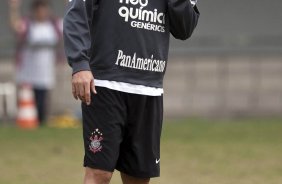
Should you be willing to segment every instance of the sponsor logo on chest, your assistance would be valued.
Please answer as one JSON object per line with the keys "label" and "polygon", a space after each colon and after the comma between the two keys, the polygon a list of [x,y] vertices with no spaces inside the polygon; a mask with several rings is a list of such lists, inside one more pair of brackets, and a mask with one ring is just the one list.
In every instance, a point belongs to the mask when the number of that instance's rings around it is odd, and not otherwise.
{"label": "sponsor logo on chest", "polygon": [[159,32],[165,32],[165,13],[160,11],[156,8],[152,10],[148,10],[147,8],[149,3],[149,0],[118,0],[121,5],[121,6],[118,11],[119,16],[126,22],[129,23],[131,27],[136,28]]}

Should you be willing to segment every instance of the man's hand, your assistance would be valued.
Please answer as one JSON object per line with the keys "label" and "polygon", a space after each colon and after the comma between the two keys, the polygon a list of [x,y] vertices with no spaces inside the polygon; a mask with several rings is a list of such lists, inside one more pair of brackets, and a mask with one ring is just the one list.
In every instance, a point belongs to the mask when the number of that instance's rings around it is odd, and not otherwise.
{"label": "man's hand", "polygon": [[80,100],[88,105],[92,104],[91,103],[91,91],[95,94],[97,94],[95,87],[94,80],[94,78],[91,72],[92,71],[81,71],[76,73],[75,73],[72,78],[72,91],[73,95],[76,100],[80,99]]}

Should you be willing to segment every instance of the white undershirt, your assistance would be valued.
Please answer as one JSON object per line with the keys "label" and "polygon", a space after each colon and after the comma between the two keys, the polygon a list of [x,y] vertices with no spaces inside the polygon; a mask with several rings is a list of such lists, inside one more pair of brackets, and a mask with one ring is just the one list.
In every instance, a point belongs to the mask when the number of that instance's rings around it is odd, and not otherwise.
{"label": "white undershirt", "polygon": [[118,91],[135,94],[151,96],[160,96],[164,93],[163,88],[147,87],[149,86],[131,84],[129,83],[120,82],[104,80],[94,79],[95,86],[103,87]]}

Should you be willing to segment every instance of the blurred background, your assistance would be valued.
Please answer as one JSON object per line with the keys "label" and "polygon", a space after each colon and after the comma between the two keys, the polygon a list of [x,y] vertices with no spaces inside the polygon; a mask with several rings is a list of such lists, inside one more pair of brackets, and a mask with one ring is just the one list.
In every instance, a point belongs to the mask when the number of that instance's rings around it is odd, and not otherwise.
{"label": "blurred background", "polygon": [[[162,177],[153,181],[153,183],[198,184],[253,184],[278,184],[282,183],[282,134],[282,23],[282,2],[278,0],[267,1],[263,0],[235,1],[214,0],[210,1],[199,0],[198,5],[201,15],[197,29],[190,40],[184,42],[171,39],[170,56],[165,82],[165,116],[167,120],[164,125],[162,149]],[[26,119],[38,118],[38,108],[26,106],[26,99],[35,104],[33,97],[37,92],[30,87],[19,85],[17,77],[16,55],[18,51],[18,38],[11,27],[10,22],[11,7],[8,0],[3,0],[0,7],[0,144],[0,183],[7,184],[26,183],[30,184],[41,183],[81,183],[82,173],[81,165],[82,161],[82,144],[80,128],[80,103],[72,98],[70,81],[71,77],[71,70],[65,61],[56,62],[54,67],[56,75],[55,81],[52,87],[47,87],[45,125],[35,131],[24,131],[15,127],[22,125]],[[64,14],[65,0],[52,0],[51,6],[59,31],[60,27],[60,19]],[[21,17],[27,17],[31,13],[29,0],[22,0],[19,9]],[[31,121],[27,126],[34,128],[35,123]],[[120,183],[116,174],[113,183]],[[17,103],[17,98],[23,103]]]}

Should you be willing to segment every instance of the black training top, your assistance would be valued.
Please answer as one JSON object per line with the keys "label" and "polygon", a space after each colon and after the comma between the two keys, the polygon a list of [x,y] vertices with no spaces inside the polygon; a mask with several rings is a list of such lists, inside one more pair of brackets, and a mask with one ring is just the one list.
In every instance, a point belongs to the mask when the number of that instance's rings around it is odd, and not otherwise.
{"label": "black training top", "polygon": [[73,69],[73,73],[84,70],[90,70],[93,72],[95,79],[122,82],[133,84],[142,85],[150,87],[162,88],[164,74],[166,69],[168,56],[170,32],[177,39],[185,40],[190,37],[197,24],[199,16],[199,12],[196,6],[193,6],[196,0],[156,0],[70,0],[64,20],[64,31],[65,49],[68,60]]}

